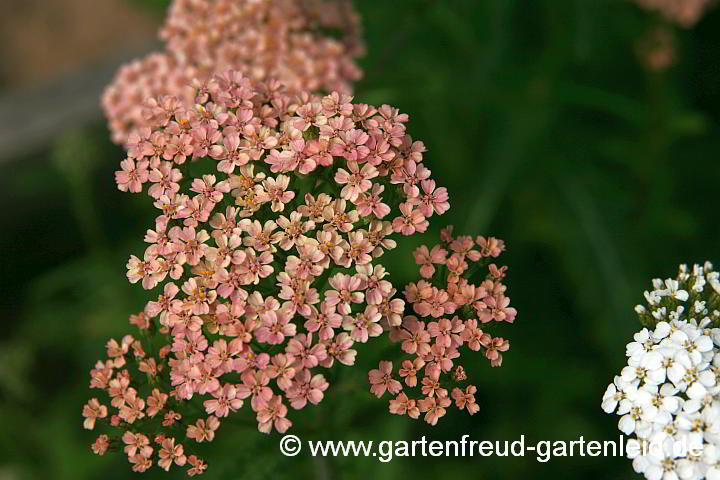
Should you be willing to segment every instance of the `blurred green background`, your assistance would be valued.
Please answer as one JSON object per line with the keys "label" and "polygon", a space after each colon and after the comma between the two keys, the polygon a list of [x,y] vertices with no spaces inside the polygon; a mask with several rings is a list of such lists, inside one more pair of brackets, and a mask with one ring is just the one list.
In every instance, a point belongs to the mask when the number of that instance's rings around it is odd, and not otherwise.
{"label": "blurred green background", "polygon": [[[720,260],[717,190],[720,168],[720,11],[711,11],[693,30],[678,29],[624,0],[396,0],[362,0],[355,3],[364,20],[368,54],[361,62],[366,74],[355,90],[358,102],[390,103],[411,115],[410,133],[428,145],[427,164],[450,192],[452,210],[433,224],[428,241],[437,241],[440,227],[454,223],[458,232],[499,236],[506,240],[509,293],[519,313],[516,323],[502,331],[512,342],[503,367],[492,370],[483,358],[469,369],[479,388],[480,413],[472,417],[453,410],[435,427],[386,413],[386,403],[369,396],[365,372],[376,365],[388,345],[360,349],[359,367],[345,370],[346,391],[330,396],[314,411],[302,411],[317,428],[294,432],[306,439],[418,440],[423,434],[433,439],[515,440],[523,433],[528,440],[617,439],[616,417],[603,414],[599,404],[605,388],[625,362],[624,347],[639,326],[633,311],[653,277],[674,276],[678,263]],[[0,157],[0,273],[0,314],[4,320],[0,342],[0,479],[135,479],[123,455],[93,456],[88,447],[95,435],[82,429],[81,407],[88,397],[89,369],[103,355],[106,339],[131,331],[126,317],[144,306],[144,291],[127,283],[124,265],[130,253],[143,252],[142,236],[151,217],[148,199],[117,192],[112,175],[124,153],[112,144],[98,109],[92,116],[38,137],[18,152]],[[210,448],[208,478],[228,479],[299,478],[340,479],[453,478],[638,478],[625,458],[558,458],[539,464],[533,458],[398,458],[383,464],[372,458],[311,459],[307,453],[288,459],[278,453],[279,434],[264,436],[247,427],[224,425]],[[28,77],[17,76],[17,67],[2,66],[0,80],[3,105],[14,109],[0,121],[0,131],[24,119],[23,115],[51,115],[50,106],[17,102]],[[674,45],[674,66],[660,71],[646,68],[647,37],[662,27]],[[406,258],[420,240],[405,241],[385,258],[396,285],[414,279],[415,268]],[[154,29],[161,20],[167,1],[118,0]],[[153,469],[145,478],[181,478]],[[19,40],[4,45],[11,50],[27,47]],[[72,74],[72,62],[52,68]],[[4,1],[5,14],[23,10]]]}

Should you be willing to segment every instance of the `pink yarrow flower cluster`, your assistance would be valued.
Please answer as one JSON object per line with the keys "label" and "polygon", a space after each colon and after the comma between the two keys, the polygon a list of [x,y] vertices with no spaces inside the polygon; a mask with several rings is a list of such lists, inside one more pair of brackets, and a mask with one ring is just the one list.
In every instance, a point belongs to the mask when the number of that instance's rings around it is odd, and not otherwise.
{"label": "pink yarrow flower cluster", "polygon": [[[149,120],[142,115],[145,100],[171,94],[186,103],[193,103],[195,88],[189,88],[192,79],[198,79],[197,88],[213,74],[233,68],[256,80],[279,79],[295,91],[351,91],[351,82],[360,78],[362,72],[353,60],[364,53],[360,21],[349,0],[173,0],[160,36],[167,42],[165,51],[151,54],[122,67],[104,94],[102,102],[114,142],[126,145],[130,134],[136,129],[149,125]],[[326,32],[333,30],[342,33],[338,40]]]}
{"label": "pink yarrow flower cluster", "polygon": [[442,231],[442,243],[431,248],[421,246],[413,252],[423,280],[406,285],[404,296],[412,309],[391,332],[391,339],[401,344],[402,351],[410,356],[402,361],[396,374],[390,361],[381,361],[378,369],[369,371],[370,391],[380,398],[387,392],[394,397],[389,401],[389,412],[417,418],[423,415],[426,422],[434,426],[452,404],[472,415],[480,411],[475,396],[478,387],[466,383],[467,374],[459,359],[464,351],[482,353],[495,367],[502,364],[502,353],[509,349],[509,342],[502,337],[490,335],[492,325],[501,322],[514,323],[517,311],[509,306],[510,300],[505,294],[506,286],[502,283],[507,269],[490,262],[505,249],[503,241],[495,238],[461,236],[454,238],[450,227]]}
{"label": "pink yarrow flower cluster", "polygon": [[[155,463],[167,471],[173,464],[188,467],[187,473],[191,476],[203,473],[206,468],[204,461],[195,455],[186,455],[176,436],[184,431],[186,436],[199,442],[211,440],[219,424],[216,417],[200,418],[193,423],[175,410],[181,405],[174,393],[167,393],[167,375],[169,346],[162,347],[154,354],[147,352],[142,341],[126,334],[120,341],[112,339],[106,344],[107,358],[98,361],[90,373],[90,388],[105,390],[110,405],[103,404],[95,396],[83,407],[84,427],[92,431],[100,423],[110,426],[118,434],[100,434],[91,446],[92,452],[103,456],[109,449],[121,450],[126,454],[134,472],[144,472]],[[146,340],[154,324],[146,314],[131,315],[131,322],[140,327]],[[175,432],[173,437],[162,433],[162,429]]]}
{"label": "pink yarrow flower cluster", "polygon": [[[211,441],[223,420],[243,408],[253,411],[260,432],[285,431],[292,425],[290,412],[321,402],[330,384],[322,372],[337,365],[354,365],[355,347],[401,325],[405,306],[377,259],[396,245],[393,235],[424,232],[431,217],[449,208],[447,191],[435,183],[423,161],[424,146],[406,133],[408,116],[391,107],[353,104],[351,96],[335,93],[322,97],[309,94],[288,94],[279,82],[253,82],[236,70],[213,76],[197,94],[197,103],[190,109],[177,99],[167,96],[147,113],[151,124],[134,135],[116,178],[119,190],[148,193],[159,213],[144,240],[149,244],[142,257],[130,256],[127,275],[129,280],[158,293],[132,321],[153,342],[143,343],[131,337],[108,343],[108,357],[91,372],[91,387],[106,389],[113,412],[95,399],[86,405],[86,428],[106,419],[123,433],[118,438],[100,437],[93,448],[98,454],[122,440],[134,470],[143,471],[154,463],[163,468],[191,464],[190,474],[202,473],[204,463],[185,454],[191,446],[176,434],[156,433],[158,426],[182,425],[188,440]],[[196,405],[203,411],[194,413],[188,406]],[[136,364],[134,374],[126,365]],[[150,385],[140,386],[147,376]]]}

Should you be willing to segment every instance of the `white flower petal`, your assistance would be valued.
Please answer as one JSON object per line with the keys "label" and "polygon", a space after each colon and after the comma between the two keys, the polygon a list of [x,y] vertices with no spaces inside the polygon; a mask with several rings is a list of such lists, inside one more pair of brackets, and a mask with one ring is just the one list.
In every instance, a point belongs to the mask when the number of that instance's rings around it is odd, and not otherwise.
{"label": "white flower petal", "polygon": [[618,427],[621,431],[627,435],[632,434],[635,429],[635,425],[636,423],[634,419],[633,419],[631,415],[625,415],[618,421]]}

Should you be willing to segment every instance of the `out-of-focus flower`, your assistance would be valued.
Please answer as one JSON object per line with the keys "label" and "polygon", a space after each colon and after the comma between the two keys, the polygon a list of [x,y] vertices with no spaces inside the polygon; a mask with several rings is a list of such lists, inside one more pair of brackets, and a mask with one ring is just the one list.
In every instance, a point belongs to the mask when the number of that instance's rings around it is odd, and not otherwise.
{"label": "out-of-focus flower", "polygon": [[676,60],[676,50],[674,37],[671,29],[664,26],[654,28],[645,34],[636,44],[636,51],[639,58],[645,68],[651,71],[660,72],[672,67]]}
{"label": "out-of-focus flower", "polygon": [[100,404],[97,398],[93,398],[83,407],[83,417],[85,417],[84,428],[90,430],[94,429],[96,421],[99,417],[101,419],[107,417],[108,410],[106,406]]}
{"label": "out-of-focus flower", "polygon": [[634,0],[637,4],[646,9],[658,11],[668,19],[684,27],[689,28],[696,24],[708,8],[715,3],[715,0]]}
{"label": "out-of-focus flower", "polygon": [[110,444],[108,436],[105,434],[101,434],[103,435],[98,436],[95,442],[91,446],[92,451],[96,454],[101,456],[105,454],[108,449]]}
{"label": "out-of-focus flower", "polygon": [[185,104],[203,103],[207,93],[206,83],[212,75],[233,68],[256,80],[280,79],[288,88],[297,91],[351,92],[351,83],[361,77],[361,71],[353,60],[364,53],[360,21],[349,0],[174,0],[169,9],[167,20],[161,31],[161,38],[167,42],[165,51],[152,54],[123,66],[104,94],[102,104],[115,142],[127,145],[130,133],[150,123],[143,113],[146,101],[172,95]]}

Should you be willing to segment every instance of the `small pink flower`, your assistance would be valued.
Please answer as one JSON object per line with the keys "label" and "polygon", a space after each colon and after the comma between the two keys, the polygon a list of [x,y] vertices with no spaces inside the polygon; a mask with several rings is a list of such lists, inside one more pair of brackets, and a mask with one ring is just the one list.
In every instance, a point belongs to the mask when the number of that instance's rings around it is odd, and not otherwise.
{"label": "small pink flower", "polygon": [[188,476],[192,476],[199,475],[203,474],[206,469],[207,469],[207,465],[200,459],[194,455],[187,456],[187,463],[192,466],[187,472]]}
{"label": "small pink flower", "polygon": [[215,175],[203,175],[202,179],[198,178],[194,179],[191,185],[190,190],[202,196],[207,201],[218,203],[223,200],[223,194],[230,192],[230,184],[226,181],[217,182]]}
{"label": "small pink flower", "polygon": [[423,245],[416,249],[413,253],[416,263],[421,266],[420,273],[423,278],[431,278],[435,272],[435,268],[432,262],[429,250],[428,250],[427,246]]}
{"label": "small pink flower", "polygon": [[160,269],[160,264],[154,256],[146,253],[145,258],[142,260],[132,254],[127,264],[127,277],[131,283],[136,283],[141,280],[143,288],[148,290],[154,288],[157,284],[164,276]]}
{"label": "small pink flower", "polygon": [[159,315],[161,323],[166,324],[167,322],[167,315],[178,307],[180,301],[173,301],[180,289],[173,283],[169,282],[164,285],[163,293],[159,296],[157,301],[148,302],[144,312],[151,318],[153,318]]}
{"label": "small pink flower", "polygon": [[475,238],[475,243],[480,247],[481,251],[480,253],[484,257],[498,257],[505,249],[505,245],[503,241],[499,239],[492,237],[485,237],[479,236]]}
{"label": "small pink flower", "polygon": [[243,403],[238,391],[234,385],[230,384],[225,384],[222,388],[218,388],[212,392],[214,399],[205,401],[204,404],[205,409],[208,414],[212,414],[218,417],[226,417],[231,411],[233,412],[242,407]]}
{"label": "small pink flower", "polygon": [[[348,160],[348,165],[363,159],[367,157],[371,150],[365,145],[369,139],[369,135],[358,129],[352,129],[350,130],[341,130],[337,132],[337,136],[331,145],[330,152],[333,156],[341,156]],[[351,166],[351,172],[355,172]]]}
{"label": "small pink flower", "polygon": [[312,344],[312,334],[299,334],[289,341],[285,351],[287,355],[294,359],[298,369],[302,368],[309,369],[315,367],[327,357],[326,347],[322,344]]}
{"label": "small pink flower", "polygon": [[269,378],[274,379],[277,385],[281,390],[286,391],[292,386],[292,380],[296,373],[295,369],[293,366],[294,362],[293,358],[288,356],[283,353],[280,353],[272,357],[271,363],[265,372]]}
{"label": "small pink flower", "polygon": [[379,365],[379,369],[374,369],[369,372],[369,381],[371,385],[370,391],[379,398],[387,391],[394,395],[398,393],[402,390],[402,384],[398,381],[392,378],[392,363],[388,361],[381,361]]}
{"label": "small pink flower", "polygon": [[466,409],[471,416],[478,412],[480,408],[476,403],[474,395],[478,389],[474,386],[469,384],[464,391],[456,387],[452,392],[452,397],[455,401],[456,405],[459,409]]}
{"label": "small pink flower", "polygon": [[482,257],[480,252],[472,248],[476,245],[475,244],[470,236],[461,236],[452,241],[450,246],[452,251],[460,254],[465,257],[474,262],[478,261]]}
{"label": "small pink flower", "polygon": [[478,325],[477,319],[468,319],[465,324],[465,328],[462,333],[463,340],[467,343],[467,345],[471,350],[476,351],[480,350],[483,347],[487,347],[491,341],[491,337],[483,332],[477,325]]}
{"label": "small pink flower", "polygon": [[130,458],[137,453],[145,457],[149,457],[152,453],[153,449],[150,446],[148,437],[140,433],[135,433],[127,431],[123,434],[122,439],[125,444],[124,451]]}
{"label": "small pink flower", "polygon": [[145,403],[143,399],[137,396],[135,389],[130,388],[125,393],[122,399],[124,403],[120,406],[118,415],[121,419],[130,424],[134,423],[137,419],[142,419],[145,415],[144,411]]}
{"label": "small pink flower", "polygon": [[418,197],[416,197],[411,201],[418,206],[419,211],[427,218],[431,217],[433,213],[442,214],[446,212],[450,207],[448,200],[449,198],[446,187],[435,188],[435,180],[423,180],[421,183],[422,191]]}
{"label": "small pink flower", "polygon": [[97,398],[92,398],[83,408],[83,417],[86,417],[83,425],[85,429],[91,430],[94,429],[97,418],[106,418],[108,413],[107,406],[100,404]]}
{"label": "small pink flower", "polygon": [[486,358],[490,359],[493,367],[502,365],[502,360],[503,358],[500,352],[506,352],[509,348],[509,342],[504,339],[499,337],[495,337],[489,344],[486,351]]}
{"label": "small pink flower", "polygon": [[343,332],[332,338],[327,348],[328,358],[321,364],[328,369],[332,366],[335,359],[341,364],[349,366],[354,365],[357,351],[351,348],[354,343],[351,337],[347,333]]}
{"label": "small pink flower", "polygon": [[152,460],[148,457],[144,456],[139,453],[135,454],[136,455],[129,456],[129,460],[133,465],[132,470],[139,473],[147,471],[152,465]]}
{"label": "small pink flower", "polygon": [[313,306],[307,320],[304,325],[308,332],[312,333],[317,332],[320,340],[330,340],[335,334],[334,329],[341,328],[343,317],[336,312],[336,306],[328,304],[327,302],[322,302],[318,309]]}
{"label": "small pink flower", "polygon": [[148,194],[154,198],[158,199],[165,195],[170,196],[174,195],[179,192],[180,187],[179,183],[182,179],[182,174],[179,169],[173,168],[172,162],[161,162],[159,166],[148,173],[147,180],[153,184],[148,190]]}
{"label": "small pink flower", "polygon": [[418,354],[418,356],[422,356],[428,353],[430,349],[429,344],[431,340],[431,335],[425,328],[425,323],[420,321],[415,316],[407,316],[403,321],[403,328],[400,333],[400,337],[403,341],[402,346],[403,351],[409,354]]}
{"label": "small pink flower", "polygon": [[164,426],[171,426],[175,424],[176,422],[182,418],[182,416],[178,413],[171,410],[167,412],[164,416],[164,420],[162,424]]}
{"label": "small pink flower", "polygon": [[436,343],[437,344],[432,345],[429,352],[425,355],[424,360],[429,364],[428,368],[432,369],[433,367],[437,367],[443,372],[449,372],[453,366],[452,360],[460,355],[459,354],[456,348],[446,348]]}
{"label": "small pink flower", "polygon": [[165,470],[168,471],[173,462],[179,466],[185,465],[187,458],[184,454],[182,445],[175,445],[175,440],[172,438],[167,438],[162,441],[161,448],[158,453],[159,460],[158,461],[158,465]]}
{"label": "small pink flower", "polygon": [[108,449],[110,444],[108,436],[104,434],[98,436],[95,441],[91,446],[92,451],[96,454],[101,456],[105,454]]}
{"label": "small pink flower", "polygon": [[208,125],[201,125],[194,129],[193,129],[191,134],[193,138],[193,158],[200,158],[208,155],[213,145],[219,142],[222,138],[222,134],[215,127]]}
{"label": "small pink flower", "polygon": [[354,275],[350,275],[339,273],[330,278],[329,283],[334,290],[328,290],[325,294],[326,302],[331,306],[337,306],[339,312],[345,315],[349,314],[351,310],[351,304],[356,303],[361,303],[364,299],[364,294],[359,291],[361,286],[361,277]]}
{"label": "small pink flower", "polygon": [[420,412],[425,412],[425,421],[431,425],[436,425],[438,420],[446,414],[446,408],[453,402],[447,397],[427,397],[418,401],[418,405]]}
{"label": "small pink flower", "polygon": [[405,302],[399,298],[393,298],[397,290],[392,289],[386,297],[382,298],[380,302],[377,306],[383,320],[391,327],[397,327],[401,325],[402,321],[402,316],[405,310]]}
{"label": "small pink flower", "polygon": [[516,314],[516,309],[509,307],[510,299],[500,294],[498,297],[488,296],[484,297],[481,301],[474,303],[479,319],[483,324],[491,321],[506,321],[510,323],[514,321]]}
{"label": "small pink flower", "polygon": [[409,399],[405,393],[401,393],[394,399],[390,400],[389,405],[389,409],[390,413],[402,415],[407,414],[410,418],[417,419],[420,415],[420,411],[415,400]]}
{"label": "small pink flower", "polygon": [[255,336],[258,341],[265,342],[269,344],[274,345],[282,343],[286,336],[294,336],[296,332],[296,325],[290,322],[291,314],[284,310],[266,312],[262,317],[262,326],[255,331]]}
{"label": "small pink flower", "polygon": [[262,369],[268,366],[271,357],[266,353],[262,353],[258,354],[254,353],[250,347],[246,347],[240,356],[234,360],[233,365],[234,371],[241,373],[249,369]]}
{"label": "small pink flower", "polygon": [[275,395],[257,412],[258,430],[263,433],[269,433],[273,427],[280,433],[285,433],[292,424],[292,422],[286,418],[287,412],[287,408],[282,402],[282,397]]}
{"label": "small pink flower", "polygon": [[440,317],[447,314],[451,314],[455,312],[456,306],[449,298],[449,296],[446,291],[432,287],[431,293],[430,297],[414,304],[414,309],[417,314],[423,317],[427,316]]}
{"label": "small pink flower", "polygon": [[381,320],[382,316],[375,305],[368,305],[364,312],[358,313],[351,316],[349,315],[345,316],[343,323],[343,328],[350,332],[351,338],[355,341],[362,343],[366,343],[370,337],[376,337],[382,334],[382,328],[378,322]]}
{"label": "small pink flower", "polygon": [[394,231],[402,234],[408,236],[418,232],[422,233],[426,231],[429,224],[425,217],[419,209],[415,209],[411,203],[403,203],[399,206],[402,215],[395,218],[392,223]]}
{"label": "small pink flower", "polygon": [[237,385],[237,396],[240,398],[246,398],[252,395],[251,402],[252,409],[257,412],[272,398],[273,394],[272,389],[268,386],[270,378],[262,371],[255,371],[247,370],[242,375],[242,384]]}
{"label": "small pink flower", "polygon": [[451,347],[451,335],[453,332],[453,325],[451,321],[445,318],[441,318],[436,322],[430,322],[428,325],[428,333],[435,338],[437,344],[444,347]]}
{"label": "small pink flower", "polygon": [[417,384],[417,376],[424,366],[425,362],[422,358],[416,357],[413,361],[407,360],[403,360],[402,366],[399,371],[399,375],[404,378],[407,386],[411,387],[415,387]]}
{"label": "small pink flower", "polygon": [[360,194],[357,200],[357,210],[360,216],[365,217],[372,215],[379,219],[383,218],[391,212],[391,208],[386,204],[382,202],[381,194],[384,190],[384,185],[376,184],[372,186],[372,191],[370,194],[364,193]]}
{"label": "small pink flower", "polygon": [[218,145],[213,145],[209,152],[210,156],[220,161],[217,167],[218,171],[231,174],[236,167],[246,165],[250,160],[250,156],[241,146],[241,139],[237,130],[231,127],[223,132],[224,136],[222,146]]}
{"label": "small pink flower", "polygon": [[128,191],[134,193],[138,193],[142,191],[142,185],[148,181],[149,173],[147,169],[148,163],[145,161],[139,161],[137,162],[131,158],[127,158],[120,163],[122,170],[115,172],[115,177],[119,190],[124,191]]}
{"label": "small pink flower", "polygon": [[263,181],[263,185],[265,188],[271,202],[271,208],[273,212],[279,212],[284,210],[286,204],[295,198],[295,192],[287,190],[290,181],[290,177],[284,175],[280,175],[275,178],[269,178]]}
{"label": "small pink flower", "polygon": [[195,424],[189,425],[187,428],[187,437],[193,439],[198,442],[211,441],[215,438],[215,431],[219,428],[220,422],[218,418],[214,416],[210,416],[206,420],[202,419],[198,419]]}
{"label": "small pink flower", "polygon": [[365,164],[361,169],[356,161],[348,161],[347,165],[350,173],[340,167],[335,176],[335,181],[341,185],[345,185],[341,191],[341,197],[354,203],[357,200],[359,195],[369,190],[372,186],[370,179],[374,178],[378,176],[378,172],[376,168],[369,164]]}
{"label": "small pink flower", "polygon": [[359,215],[356,209],[346,213],[347,205],[347,201],[341,197],[323,209],[323,217],[326,223],[322,226],[325,231],[332,230],[337,230],[344,233],[351,231],[353,229],[353,225],[359,220]]}
{"label": "small pink flower", "polygon": [[431,374],[425,376],[422,381],[422,386],[421,390],[422,394],[428,397],[439,397],[437,398],[447,397],[448,391],[440,385],[437,375]]}
{"label": "small pink flower", "polygon": [[146,412],[149,417],[154,417],[159,411],[163,409],[168,399],[168,395],[155,388],[147,399],[147,408]]}
{"label": "small pink flower", "polygon": [[287,392],[287,397],[290,401],[291,406],[296,409],[301,409],[305,407],[308,402],[314,405],[318,404],[324,397],[324,392],[330,386],[322,374],[311,375],[310,369],[303,369],[300,373],[296,375],[292,385]]}

